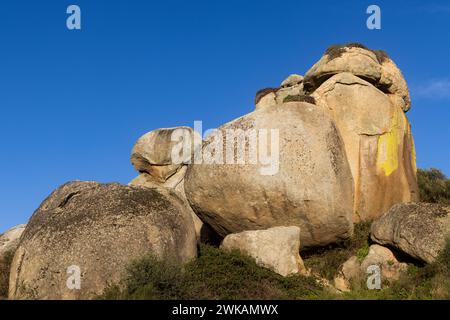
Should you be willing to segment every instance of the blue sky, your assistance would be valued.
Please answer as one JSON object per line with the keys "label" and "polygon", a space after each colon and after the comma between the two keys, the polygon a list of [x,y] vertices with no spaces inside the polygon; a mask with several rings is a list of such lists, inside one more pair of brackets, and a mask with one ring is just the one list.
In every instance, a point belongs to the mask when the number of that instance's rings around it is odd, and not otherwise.
{"label": "blue sky", "polygon": [[[253,99],[256,91],[265,87],[276,86],[290,73],[304,74],[330,44],[360,41],[373,49],[385,49],[401,68],[410,86],[413,104],[408,116],[411,121],[417,149],[418,167],[438,167],[450,176],[450,125],[450,4],[443,1],[428,2],[416,1],[237,1],[136,1],[128,0],[104,1],[94,0],[52,1],[10,0],[0,2],[0,127],[2,156],[0,160],[0,232],[27,220],[45,197],[60,184],[75,179],[126,183],[136,175],[129,161],[130,150],[138,137],[154,128],[193,124],[193,120],[202,120],[205,128],[213,128],[253,110]],[[71,4],[79,5],[82,12],[82,31],[69,31],[66,27],[66,8]],[[380,5],[382,12],[382,30],[366,29],[366,8],[371,4]]]}

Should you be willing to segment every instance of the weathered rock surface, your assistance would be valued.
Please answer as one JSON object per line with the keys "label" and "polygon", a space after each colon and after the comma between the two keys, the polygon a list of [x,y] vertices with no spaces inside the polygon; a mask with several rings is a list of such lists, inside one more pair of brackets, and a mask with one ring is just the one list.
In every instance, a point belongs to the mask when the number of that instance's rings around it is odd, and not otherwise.
{"label": "weathered rock surface", "polygon": [[408,204],[398,204],[392,207],[387,213],[372,224],[371,231],[371,236],[372,240],[382,245],[390,245],[417,259],[430,263],[434,261],[440,252],[445,246],[446,241],[450,236],[450,207],[437,204],[423,203],[412,203]]}
{"label": "weathered rock surface", "polygon": [[15,251],[18,245],[21,236],[26,226],[25,224],[21,224],[10,229],[4,233],[0,235],[0,258],[7,252],[11,251]]}
{"label": "weathered rock surface", "polygon": [[258,109],[273,106],[277,104],[277,97],[276,93],[277,89],[269,88],[258,91],[255,98],[255,109]]}
{"label": "weathered rock surface", "polygon": [[300,246],[300,228],[296,227],[276,227],[265,230],[247,231],[226,236],[221,244],[221,248],[225,250],[238,250],[247,255],[255,259],[256,263],[261,266],[268,268],[283,276],[299,273],[305,271],[303,262],[299,254]]}
{"label": "weathered rock surface", "polygon": [[[146,134],[139,138],[132,150],[131,161],[137,171],[141,173],[147,173],[157,183],[166,183],[169,178],[177,173],[186,163],[190,161],[194,152],[194,136],[193,129],[189,127],[176,127],[172,128],[163,128],[154,130]],[[192,147],[188,149],[176,148],[183,141],[190,141],[187,145]],[[172,156],[176,155],[176,159]]]}
{"label": "weathered rock surface", "polygon": [[278,105],[283,103],[286,97],[291,96],[304,95],[303,84],[303,76],[296,74],[292,74],[282,82],[279,88],[268,88],[260,91],[256,94],[255,103],[255,109],[273,106]]}
{"label": "weathered rock surface", "polygon": [[[270,129],[278,130],[279,153],[274,149],[275,143],[270,142],[268,150],[279,156],[276,166],[272,161],[251,163],[248,157],[249,151],[255,149],[246,144],[246,161],[242,164],[228,164],[206,163],[189,165],[185,180],[185,191],[190,204],[199,217],[223,237],[231,233],[237,233],[248,230],[255,230],[287,225],[300,227],[302,246],[324,245],[349,237],[352,233],[353,182],[341,138],[332,121],[326,113],[313,105],[301,102],[291,102],[279,105],[275,108],[262,108],[222,126],[218,130],[225,138],[227,129],[241,129],[245,132],[259,132],[261,137],[270,133],[269,141],[276,136]],[[214,146],[219,150],[224,147],[218,134],[207,138],[203,146],[203,151]],[[268,130],[262,136],[260,129]],[[271,173],[269,169],[278,169]],[[231,148],[236,152],[237,148]]]}
{"label": "weathered rock surface", "polygon": [[390,281],[399,279],[400,275],[406,271],[409,266],[405,263],[399,262],[398,260],[391,250],[385,247],[375,244],[370,246],[368,255],[364,259],[361,264],[361,271],[366,273],[369,266],[374,265],[378,265],[381,270],[382,280],[386,280]]}
{"label": "weathered rock surface", "polygon": [[355,44],[330,47],[325,54],[305,75],[303,81],[306,92],[313,92],[324,82],[334,75],[346,72],[351,73],[356,76],[369,82],[380,89],[387,94],[392,94],[398,96],[402,101],[402,108],[405,112],[409,110],[411,104],[409,90],[406,82],[401,72],[394,62],[388,56],[385,52],[379,50],[375,51],[369,49]]}
{"label": "weathered rock surface", "polygon": [[355,184],[354,221],[364,221],[376,219],[388,210],[393,204],[414,201],[418,201],[418,189],[416,177],[415,150],[410,125],[397,99],[392,95],[387,95],[368,82],[348,72],[344,72],[333,76],[324,82],[312,95],[316,99],[316,104],[324,110],[333,118],[342,137]]}
{"label": "weathered rock surface", "polygon": [[389,93],[401,98],[400,105],[403,111],[408,112],[411,106],[411,102],[409,90],[406,81],[403,76],[400,70],[394,62],[394,61],[387,57],[381,62],[382,68],[382,73],[381,78],[379,83],[382,89],[384,89]]}
{"label": "weathered rock surface", "polygon": [[[184,263],[196,257],[197,245],[192,217],[181,199],[172,191],[161,188],[149,189],[123,186],[118,184],[101,184],[94,182],[70,182],[57,189],[41,205],[33,215],[24,232],[12,263],[9,290],[9,297],[13,299],[86,299],[102,293],[107,286],[119,282],[124,275],[125,268],[133,260],[151,253],[161,258],[168,258],[177,263]],[[79,266],[81,273],[81,290],[70,290],[67,286],[68,275],[67,271],[70,266]]]}
{"label": "weathered rock surface", "polygon": [[184,189],[184,176],[187,170],[187,166],[183,166],[177,173],[169,178],[166,182],[162,183],[155,181],[151,176],[146,173],[140,175],[134,179],[128,184],[131,186],[137,186],[147,188],[154,188],[161,187],[171,189],[178,193],[177,194],[184,202],[187,209],[191,214],[194,224],[198,243],[218,244],[216,242],[220,242],[220,238],[208,225],[204,224],[202,220],[197,216],[190,206],[189,202],[187,201]]}
{"label": "weathered rock surface", "polygon": [[376,84],[381,78],[382,72],[382,68],[376,56],[372,51],[358,47],[342,47],[337,49],[328,50],[326,54],[315,64],[307,72],[304,77],[304,85],[306,90],[311,92],[318,88],[324,82],[334,75],[341,73],[347,72]]}
{"label": "weathered rock surface", "polygon": [[390,282],[396,280],[398,280],[402,273],[406,272],[408,267],[407,263],[399,262],[398,260],[391,250],[385,247],[376,244],[369,246],[369,252],[361,263],[356,256],[350,257],[342,266],[340,271],[334,280],[335,287],[342,292],[347,292],[351,291],[352,283],[362,282],[367,278],[368,274],[367,272],[369,267],[375,265],[380,267],[382,282]]}

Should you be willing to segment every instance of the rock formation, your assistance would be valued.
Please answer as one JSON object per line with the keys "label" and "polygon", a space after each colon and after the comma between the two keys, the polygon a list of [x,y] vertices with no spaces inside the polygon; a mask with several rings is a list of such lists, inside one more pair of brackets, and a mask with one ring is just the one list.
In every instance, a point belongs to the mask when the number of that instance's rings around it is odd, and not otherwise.
{"label": "rock formation", "polygon": [[372,224],[371,231],[371,237],[373,241],[382,245],[389,245],[417,259],[430,263],[434,261],[440,252],[445,246],[446,240],[450,239],[450,207],[437,204],[421,203],[413,203],[409,204],[398,204],[392,207],[387,213]]}
{"label": "rock formation", "polygon": [[369,246],[369,251],[366,257],[360,262],[356,256],[351,257],[343,264],[339,273],[334,280],[335,287],[339,290],[343,292],[351,291],[352,284],[361,282],[366,278],[369,267],[374,266],[379,266],[381,273],[381,278],[384,283],[393,281],[399,279],[401,275],[407,271],[408,267],[407,263],[400,262],[391,250],[385,247],[376,244]]}
{"label": "rock formation", "polygon": [[400,71],[391,59],[383,52],[370,50],[361,46],[350,45],[331,47],[326,53],[306,74],[304,80],[305,90],[315,98],[317,105],[327,112],[333,119],[341,134],[355,184],[354,221],[362,221],[373,220],[380,216],[396,203],[413,202],[418,200],[418,190],[416,178],[415,151],[410,125],[404,112],[410,109],[409,92],[405,81]]}
{"label": "rock formation", "polygon": [[[24,231],[22,226],[0,236],[0,252],[17,248],[12,264],[9,291],[10,299],[80,299],[96,297],[108,286],[119,282],[130,262],[149,253],[182,265],[196,257],[198,243],[224,238],[221,247],[227,250],[237,249],[256,259],[257,263],[284,276],[305,271],[299,252],[300,248],[323,246],[347,239],[352,235],[354,222],[374,220],[371,233],[372,240],[382,245],[389,245],[427,263],[434,260],[450,234],[449,207],[425,204],[402,204],[418,200],[414,145],[410,125],[405,113],[412,107],[407,84],[397,66],[384,52],[371,50],[358,43],[330,47],[323,56],[304,76],[292,74],[277,87],[261,90],[256,94],[254,111],[221,126],[204,140],[190,127],[161,128],[151,131],[139,138],[132,150],[131,161],[139,175],[126,186],[93,182],[70,182],[55,190],[35,212]],[[343,291],[348,289],[350,280],[359,277],[371,263],[380,265],[385,278],[396,279],[405,268],[388,248],[372,244],[366,258],[361,263],[355,255],[344,264],[334,284]],[[81,270],[81,290],[70,290],[67,285],[67,269],[75,265]],[[202,161],[191,162],[199,154]]]}
{"label": "rock formation", "polygon": [[[123,186],[118,184],[101,184],[94,182],[71,182],[60,187],[45,200],[33,215],[23,234],[11,266],[9,293],[10,299],[86,299],[102,293],[107,286],[118,283],[125,274],[125,268],[134,260],[151,253],[160,258],[169,258],[175,263],[185,263],[196,257],[197,247],[194,228],[191,216],[184,203],[175,193],[163,188],[149,189]],[[81,285],[79,290],[71,290],[67,285],[68,267],[77,266],[81,274]]]}
{"label": "rock formation", "polygon": [[247,231],[226,236],[221,244],[221,248],[225,250],[237,250],[255,259],[257,264],[270,269],[283,276],[305,272],[305,268],[302,260],[299,254],[300,246],[300,228],[296,227],[276,227],[265,230]]}
{"label": "rock formation", "polygon": [[25,224],[21,224],[10,229],[4,233],[0,235],[0,258],[7,252],[11,251],[15,251],[18,245],[21,236],[26,226]]}
{"label": "rock formation", "polygon": [[[348,237],[352,234],[353,182],[341,138],[331,118],[322,110],[311,104],[300,102],[290,102],[279,105],[275,108],[264,107],[218,128],[225,138],[227,130],[241,129],[242,134],[256,132],[261,129],[268,130],[279,130],[279,157],[278,170],[272,175],[265,175],[261,172],[271,164],[253,163],[247,161],[243,164],[212,164],[206,163],[189,165],[185,180],[185,191],[190,204],[200,218],[222,236],[249,230],[266,229],[276,226],[298,226],[301,230],[301,242],[303,247],[325,245]],[[218,149],[228,149],[214,136],[210,136],[204,141],[203,150],[212,144],[219,144]],[[246,143],[246,157],[251,151],[250,143]],[[238,147],[235,143],[232,149],[236,154]]]}
{"label": "rock formation", "polygon": [[[330,47],[319,61],[302,77],[298,75],[290,75],[282,84],[280,88],[270,88],[259,91],[255,99],[256,109],[277,106],[287,101],[306,101],[315,104],[327,112],[333,120],[344,141],[344,147],[350,166],[354,182],[354,222],[375,220],[397,203],[412,202],[418,201],[418,190],[416,178],[415,149],[410,125],[405,114],[411,107],[409,91],[405,80],[400,70],[384,51],[371,50],[359,44],[340,45]],[[308,96],[315,102],[307,101]]]}

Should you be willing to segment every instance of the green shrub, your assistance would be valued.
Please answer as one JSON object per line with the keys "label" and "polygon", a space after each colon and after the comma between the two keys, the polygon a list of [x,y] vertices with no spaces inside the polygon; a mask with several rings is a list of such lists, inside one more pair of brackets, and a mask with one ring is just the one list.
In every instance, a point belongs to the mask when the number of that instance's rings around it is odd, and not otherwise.
{"label": "green shrub", "polygon": [[306,102],[311,104],[315,104],[316,102],[314,97],[306,95],[289,95],[283,99],[283,103],[290,102],[295,102],[293,101],[300,102]]}
{"label": "green shrub", "polygon": [[122,284],[107,289],[101,299],[186,299],[190,300],[203,299],[312,299],[320,297],[322,289],[313,277],[306,277],[298,275],[289,276],[285,278],[267,269],[257,266],[254,260],[237,252],[226,252],[214,247],[202,245],[198,259],[186,265],[184,269],[179,268],[151,257],[146,257],[131,264],[127,272],[127,276]]}
{"label": "green shrub", "polygon": [[371,222],[362,222],[354,225],[354,235],[349,239],[341,242],[335,245],[332,245],[320,248],[315,248],[301,253],[306,267],[311,269],[312,271],[329,280],[333,280],[337,274],[342,264],[352,256],[355,255],[364,255],[366,249],[368,253],[370,228]]}
{"label": "green shrub", "polygon": [[418,169],[417,173],[417,177],[420,194],[421,201],[425,202],[445,204],[450,204],[450,180],[438,169],[432,168],[427,170],[422,169]]}
{"label": "green shrub", "polygon": [[8,294],[9,282],[9,277],[11,264],[14,256],[14,252],[13,251],[9,251],[5,253],[4,253],[2,257],[0,257],[0,300],[3,299],[7,298]]}

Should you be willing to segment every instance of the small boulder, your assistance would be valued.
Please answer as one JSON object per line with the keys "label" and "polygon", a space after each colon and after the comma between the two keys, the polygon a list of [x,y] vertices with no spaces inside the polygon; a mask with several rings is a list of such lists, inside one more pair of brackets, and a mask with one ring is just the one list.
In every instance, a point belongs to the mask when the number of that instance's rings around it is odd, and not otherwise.
{"label": "small boulder", "polygon": [[[167,258],[176,263],[185,263],[196,257],[197,245],[192,218],[183,201],[172,190],[161,188],[150,189],[112,184],[103,184],[77,181],[68,183],[59,188],[48,197],[34,213],[22,236],[12,263],[9,290],[9,299],[90,299],[100,294],[110,285],[117,284],[125,274],[126,267],[134,260],[151,253],[160,258]],[[81,287],[75,290],[68,287],[69,267],[76,267],[81,273]]]}
{"label": "small boulder", "polygon": [[[136,170],[141,173],[147,173],[155,182],[164,183],[172,176],[176,174],[184,164],[191,161],[194,150],[194,133],[192,128],[188,127],[175,127],[173,128],[162,128],[151,131],[139,138],[132,150],[131,161]],[[186,149],[176,147],[181,146],[186,143]]]}
{"label": "small boulder", "polygon": [[391,250],[385,247],[375,244],[370,246],[368,254],[362,262],[361,265],[361,270],[363,273],[367,272],[368,267],[372,265],[378,265],[381,270],[382,280],[386,280],[390,281],[399,279],[400,275],[406,271],[408,267],[408,264],[399,262]]}
{"label": "small boulder", "polygon": [[271,269],[275,272],[283,276],[304,272],[305,268],[302,260],[299,254],[300,246],[300,228],[293,226],[289,227],[276,227],[265,230],[247,231],[226,236],[221,244],[221,248],[225,250],[238,250],[247,255],[255,259],[256,263],[261,266]]}
{"label": "small boulder", "polygon": [[307,91],[312,92],[330,77],[339,73],[348,72],[363,79],[365,79],[373,83],[379,82],[382,74],[382,68],[375,53],[362,46],[350,44],[349,45],[333,46],[329,48],[318,62],[312,66],[310,70],[304,75],[304,86]]}
{"label": "small boulder", "polygon": [[267,88],[260,90],[256,93],[255,100],[255,109],[258,109],[273,106],[277,104],[277,103],[276,99],[277,95],[276,93],[278,89],[276,88]]}
{"label": "small boulder", "polygon": [[406,204],[398,204],[394,206],[384,215],[373,223],[371,227],[371,239],[377,243],[394,247],[410,256],[428,263],[432,263],[444,248],[447,240],[450,238],[450,207],[438,204],[424,203],[410,203]]}
{"label": "small boulder", "polygon": [[4,233],[0,235],[0,259],[5,253],[15,251],[19,243],[20,238],[26,226],[25,224],[21,224],[10,229]]}
{"label": "small boulder", "polygon": [[367,278],[368,274],[367,271],[369,266],[376,265],[380,267],[381,275],[381,281],[390,282],[394,280],[398,280],[402,273],[406,272],[408,265],[399,261],[390,249],[376,244],[369,246],[369,252],[362,262],[355,256],[350,257],[342,266],[340,271],[334,280],[335,287],[339,290],[343,292],[351,291],[352,283],[360,282]]}
{"label": "small boulder", "polygon": [[288,76],[288,78],[283,81],[280,86],[282,88],[292,87],[298,85],[303,82],[303,76],[296,74],[292,74]]}

